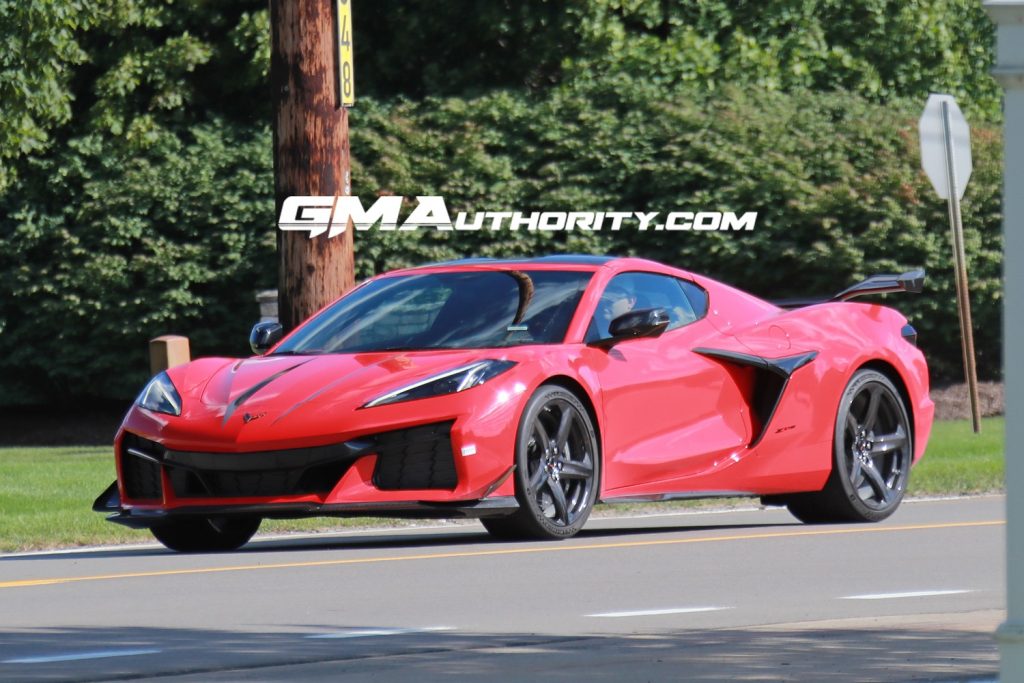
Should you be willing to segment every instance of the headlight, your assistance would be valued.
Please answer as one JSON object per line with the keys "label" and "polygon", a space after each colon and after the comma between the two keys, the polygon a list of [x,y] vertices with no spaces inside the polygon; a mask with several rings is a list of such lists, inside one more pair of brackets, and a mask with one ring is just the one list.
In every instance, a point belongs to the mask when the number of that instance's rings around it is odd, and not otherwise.
{"label": "headlight", "polygon": [[136,400],[137,405],[152,411],[178,416],[181,414],[181,400],[179,395],[165,371],[151,379]]}
{"label": "headlight", "polygon": [[411,400],[427,398],[460,392],[479,385],[512,368],[516,363],[512,361],[495,360],[489,359],[458,367],[383,395],[374,399],[363,406],[365,408]]}

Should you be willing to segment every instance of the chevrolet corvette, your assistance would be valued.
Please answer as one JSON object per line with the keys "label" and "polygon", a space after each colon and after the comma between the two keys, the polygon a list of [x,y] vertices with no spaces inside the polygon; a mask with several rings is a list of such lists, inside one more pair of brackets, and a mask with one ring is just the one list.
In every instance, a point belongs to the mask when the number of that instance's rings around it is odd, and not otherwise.
{"label": "chevrolet corvette", "polygon": [[470,259],[389,272],[367,280],[288,333],[271,321],[253,327],[250,358],[201,358],[158,374],[144,387],[114,438],[117,478],[93,505],[113,522],[146,529],[170,549],[186,552],[233,550],[247,543],[264,519],[333,516],[476,517],[498,538],[570,538],[583,527],[595,504],[728,496],[757,496],[766,504],[783,505],[805,523],[878,521],[894,513],[903,498],[911,468],[923,455],[933,420],[926,363],[908,319],[887,306],[851,301],[860,295],[922,291],[924,271],[874,276],[824,299],[770,302],[706,277],[648,260],[569,255],[510,260]]}

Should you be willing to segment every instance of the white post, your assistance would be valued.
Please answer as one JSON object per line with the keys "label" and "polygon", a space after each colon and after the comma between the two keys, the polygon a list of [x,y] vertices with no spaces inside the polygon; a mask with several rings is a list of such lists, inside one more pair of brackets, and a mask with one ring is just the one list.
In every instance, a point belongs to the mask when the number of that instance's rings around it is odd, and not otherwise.
{"label": "white post", "polygon": [[1003,194],[1004,222],[1004,373],[1006,388],[1005,451],[1007,502],[1007,620],[997,631],[1001,660],[1001,681],[1024,681],[1024,352],[1024,205],[1024,1],[989,0],[983,4],[997,26],[997,64],[993,72],[1005,90],[1004,119],[1004,147],[1005,157]]}

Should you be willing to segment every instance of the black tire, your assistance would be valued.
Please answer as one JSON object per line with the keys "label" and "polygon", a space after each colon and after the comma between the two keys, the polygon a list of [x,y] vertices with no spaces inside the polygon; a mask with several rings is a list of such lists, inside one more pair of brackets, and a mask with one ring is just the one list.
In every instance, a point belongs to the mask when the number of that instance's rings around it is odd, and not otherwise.
{"label": "black tire", "polygon": [[878,522],[890,516],[899,506],[905,493],[913,455],[913,432],[905,403],[896,387],[884,374],[863,368],[854,374],[843,393],[838,406],[834,431],[832,471],[823,491],[786,496],[788,510],[798,519],[807,523],[861,522]]}
{"label": "black tire", "polygon": [[517,433],[515,460],[515,487],[519,510],[508,517],[480,519],[488,532],[497,538],[554,540],[572,537],[583,527],[596,501],[600,479],[600,456],[596,434],[588,412],[574,394],[558,386],[544,384],[528,401],[521,417]]}
{"label": "black tire", "polygon": [[235,550],[246,544],[257,531],[262,520],[258,517],[229,518],[225,517],[193,517],[168,520],[152,527],[151,531],[158,541],[171,550],[188,553],[228,551]]}

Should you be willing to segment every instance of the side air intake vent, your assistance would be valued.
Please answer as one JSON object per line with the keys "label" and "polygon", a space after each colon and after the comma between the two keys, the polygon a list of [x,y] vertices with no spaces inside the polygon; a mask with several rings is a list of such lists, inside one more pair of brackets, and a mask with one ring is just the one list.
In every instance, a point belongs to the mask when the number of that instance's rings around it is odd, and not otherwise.
{"label": "side air intake vent", "polygon": [[742,366],[753,368],[755,372],[755,380],[751,407],[760,424],[760,429],[754,436],[750,445],[755,446],[764,435],[780,402],[790,377],[794,371],[811,362],[817,355],[817,351],[779,358],[769,359],[754,355],[707,348],[695,348],[694,352],[712,358]]}

